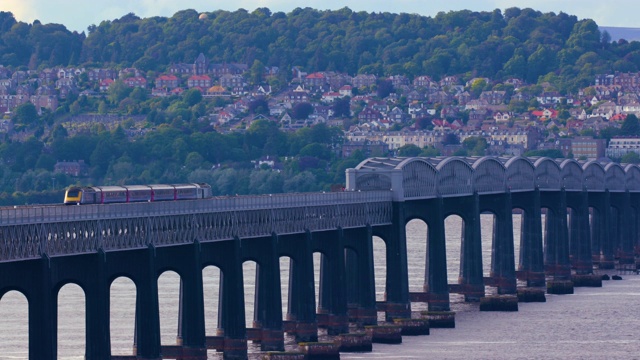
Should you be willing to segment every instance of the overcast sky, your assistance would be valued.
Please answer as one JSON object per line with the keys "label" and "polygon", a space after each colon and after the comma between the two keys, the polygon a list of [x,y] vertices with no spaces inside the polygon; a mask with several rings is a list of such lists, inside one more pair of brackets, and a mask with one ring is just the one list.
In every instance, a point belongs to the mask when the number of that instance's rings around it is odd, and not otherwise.
{"label": "overcast sky", "polygon": [[242,8],[251,11],[259,7],[267,7],[273,11],[289,12],[297,7],[310,7],[322,10],[335,10],[346,6],[355,11],[379,12],[383,11],[397,13],[415,13],[427,16],[435,16],[438,12],[467,9],[477,11],[491,11],[495,9],[503,10],[510,7],[531,8],[543,12],[564,12],[582,19],[589,18],[595,20],[599,26],[635,27],[640,28],[640,0],[617,0],[613,1],[593,0],[452,0],[444,1],[422,0],[357,0],[349,1],[327,0],[307,0],[303,2],[291,0],[238,0],[232,1],[198,0],[183,1],[169,0],[117,0],[101,1],[79,0],[1,0],[0,11],[11,11],[18,20],[31,23],[36,19],[43,23],[57,23],[65,25],[69,30],[85,31],[90,24],[98,25],[102,20],[113,20],[131,12],[140,17],[162,16],[169,17],[179,10],[194,9],[200,12],[208,12],[221,9],[232,11]]}

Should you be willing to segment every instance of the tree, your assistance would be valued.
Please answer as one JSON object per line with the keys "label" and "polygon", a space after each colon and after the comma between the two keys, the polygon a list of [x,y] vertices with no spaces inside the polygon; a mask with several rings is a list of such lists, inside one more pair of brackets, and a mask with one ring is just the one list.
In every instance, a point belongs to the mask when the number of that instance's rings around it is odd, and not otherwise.
{"label": "tree", "polygon": [[307,119],[309,115],[313,113],[314,109],[312,105],[310,103],[306,102],[300,102],[302,103],[298,103],[293,107],[292,112],[292,116],[294,119],[303,120]]}
{"label": "tree", "polygon": [[640,135],[640,123],[638,120],[637,116],[633,114],[629,114],[624,121],[620,129],[620,134],[626,136],[636,136]]}
{"label": "tree", "polygon": [[417,146],[413,144],[407,144],[398,148],[397,154],[398,156],[407,157],[413,157],[418,156],[421,154],[422,150]]}
{"label": "tree", "polygon": [[465,150],[467,150],[468,155],[473,156],[484,156],[487,143],[486,139],[483,137],[472,136],[474,137],[469,137],[465,139],[462,143]]}
{"label": "tree", "polygon": [[390,95],[394,90],[393,83],[389,80],[385,79],[386,80],[382,80],[378,81],[376,93],[377,93],[378,98],[383,99]]}
{"label": "tree", "polygon": [[351,117],[351,111],[350,107],[351,105],[351,101],[350,97],[339,98],[334,100],[332,107],[333,112],[333,116],[337,118],[344,117]]}
{"label": "tree", "polygon": [[13,119],[14,123],[23,125],[28,126],[32,125],[36,123],[38,119],[38,114],[35,105],[30,102],[25,103],[20,105],[15,109],[15,113]]}
{"label": "tree", "polygon": [[460,144],[460,141],[458,136],[454,133],[449,132],[443,137],[442,144],[445,145],[455,145]]}
{"label": "tree", "polygon": [[125,83],[118,79],[112,83],[109,87],[107,92],[109,101],[113,104],[119,104],[123,99],[127,98],[133,89],[126,85]]}
{"label": "tree", "polygon": [[265,66],[261,61],[256,59],[251,67],[249,71],[249,79],[251,83],[255,84],[259,84],[262,82],[265,71]]}
{"label": "tree", "polygon": [[190,107],[195,105],[201,102],[202,100],[202,93],[197,89],[193,88],[184,92],[183,97],[186,104]]}
{"label": "tree", "polygon": [[627,153],[621,158],[621,163],[634,164],[639,164],[640,162],[640,155],[635,152],[631,151]]}
{"label": "tree", "polygon": [[264,98],[258,98],[254,100],[250,102],[249,101],[248,108],[249,112],[253,114],[261,114],[268,115],[269,113],[269,106],[268,101]]}

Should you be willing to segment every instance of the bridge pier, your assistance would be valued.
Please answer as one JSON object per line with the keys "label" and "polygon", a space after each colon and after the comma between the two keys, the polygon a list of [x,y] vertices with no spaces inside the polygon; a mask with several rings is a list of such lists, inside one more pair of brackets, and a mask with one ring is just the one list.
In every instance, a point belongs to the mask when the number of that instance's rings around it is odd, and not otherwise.
{"label": "bridge pier", "polygon": [[96,278],[94,282],[89,282],[85,285],[86,309],[86,333],[87,335],[85,359],[98,359],[107,358],[111,355],[109,326],[110,322],[109,301],[109,284],[107,283],[106,264],[106,253],[100,248],[90,261],[95,263]]}
{"label": "bridge pier", "polygon": [[373,253],[372,232],[371,225],[364,228],[344,229],[345,246],[347,246],[346,255],[346,265],[347,297],[349,321],[353,321],[360,327],[370,325],[377,325],[377,316],[374,272]]}
{"label": "bridge pier", "polygon": [[223,350],[225,359],[246,359],[248,350],[247,345],[243,277],[240,243],[240,239],[236,238],[234,240],[226,242],[223,250],[224,256],[222,270],[220,277],[221,286],[218,318],[219,320],[219,329],[224,330],[224,339]]}
{"label": "bridge pier", "polygon": [[585,275],[593,273],[593,268],[589,221],[588,193],[584,190],[578,193],[574,192],[566,193],[568,203],[572,203],[569,225],[569,240],[571,265],[577,275]]}
{"label": "bridge pier", "polygon": [[49,359],[53,360],[57,358],[57,300],[52,291],[50,261],[50,258],[44,253],[40,259],[31,260],[7,264],[0,273],[2,280],[2,285],[17,289],[20,284],[29,291],[24,296],[31,294],[28,298],[29,360]]}
{"label": "bridge pier", "polygon": [[204,316],[204,296],[201,257],[201,246],[199,241],[195,240],[193,245],[187,245],[190,251],[187,251],[189,257],[184,256],[187,264],[186,271],[181,275],[180,282],[179,315],[178,323],[177,344],[182,347],[182,352],[189,354],[189,359],[206,359],[206,342]]}
{"label": "bridge pier", "polygon": [[498,294],[515,294],[517,290],[517,283],[515,271],[514,246],[513,230],[512,209],[511,192],[501,195],[489,195],[495,199],[495,219],[493,229],[493,238],[490,276],[493,282],[493,285],[497,287]]}
{"label": "bridge pier", "polygon": [[144,251],[144,256],[139,256],[142,262],[141,267],[147,273],[138,281],[137,287],[135,325],[134,354],[140,359],[161,359],[161,346],[160,333],[159,310],[157,280],[155,265],[155,246],[149,245]]}
{"label": "bridge pier", "polygon": [[545,286],[545,281],[543,247],[543,240],[541,222],[540,192],[537,187],[534,192],[518,193],[512,193],[512,199],[513,207],[523,209],[522,219],[521,217],[520,253],[518,271],[518,279],[527,282],[527,286],[534,287]]}
{"label": "bridge pier", "polygon": [[606,189],[604,199],[603,210],[601,216],[602,217],[600,233],[600,251],[599,269],[615,269],[615,245],[616,247],[615,235],[616,229],[612,229],[615,223],[611,207],[611,201],[610,192]]}
{"label": "bridge pier", "polygon": [[313,254],[311,246],[311,233],[307,230],[304,234],[296,235],[282,235],[278,237],[279,249],[280,253],[291,257],[290,267],[289,292],[288,307],[286,320],[292,324],[288,327],[295,334],[296,342],[314,342],[318,341],[318,327],[316,315],[314,275],[313,260]]}
{"label": "bridge pier", "polygon": [[450,198],[449,207],[455,207],[462,217],[464,221],[462,232],[462,242],[460,260],[460,273],[458,281],[459,287],[464,295],[466,301],[479,301],[485,294],[482,261],[482,253],[481,234],[479,200],[478,194],[474,193],[471,197]]}
{"label": "bridge pier", "polygon": [[542,193],[542,206],[547,208],[545,232],[545,267],[546,275],[551,277],[555,280],[571,280],[571,270],[569,256],[569,247],[567,223],[567,208],[565,191],[563,188],[559,194]]}
{"label": "bridge pier", "polygon": [[392,216],[393,220],[391,225],[380,227],[377,234],[379,234],[381,238],[385,239],[387,264],[385,300],[385,321],[390,322],[397,318],[409,318],[411,314],[408,283],[408,271],[406,241],[405,216],[404,204],[393,202],[392,205],[393,211]]}
{"label": "bridge pier", "polygon": [[429,311],[450,311],[449,289],[447,276],[446,259],[446,244],[444,220],[443,212],[444,208],[442,196],[426,202],[427,208],[431,209],[426,216],[428,227],[428,253],[427,286],[424,290],[429,293],[428,307]]}
{"label": "bridge pier", "polygon": [[617,257],[620,264],[623,265],[635,264],[634,248],[633,221],[633,211],[631,207],[631,201],[629,192],[628,190],[623,193],[611,194],[616,198],[614,202],[617,204],[618,221],[618,235],[619,241]]}
{"label": "bridge pier", "polygon": [[340,228],[334,231],[326,231],[312,234],[313,243],[313,247],[321,252],[320,277],[318,313],[318,320],[322,315],[325,320],[324,326],[326,326],[329,335],[336,335],[348,332],[348,321],[346,287],[344,239],[344,231]]}
{"label": "bridge pier", "polygon": [[254,328],[260,329],[260,345],[262,351],[284,351],[284,334],[282,325],[282,310],[280,278],[280,270],[279,259],[277,255],[277,235],[273,234],[268,238],[260,238],[247,248],[252,249],[252,258],[258,259],[256,279],[254,322]]}

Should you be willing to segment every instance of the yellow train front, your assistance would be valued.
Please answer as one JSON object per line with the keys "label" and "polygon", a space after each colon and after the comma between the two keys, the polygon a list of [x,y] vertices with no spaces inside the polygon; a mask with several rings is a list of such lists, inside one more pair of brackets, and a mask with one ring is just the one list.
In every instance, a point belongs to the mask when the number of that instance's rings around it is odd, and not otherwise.
{"label": "yellow train front", "polygon": [[73,204],[80,204],[82,200],[82,188],[80,187],[71,187],[66,190],[64,200],[64,204],[70,205]]}
{"label": "yellow train front", "polygon": [[211,197],[211,187],[205,183],[195,183],[191,184],[175,184],[167,185],[163,184],[151,185],[106,186],[92,187],[83,187],[71,186],[65,193],[64,204],[68,205],[122,203],[137,202],[169,201],[182,200],[202,199]]}

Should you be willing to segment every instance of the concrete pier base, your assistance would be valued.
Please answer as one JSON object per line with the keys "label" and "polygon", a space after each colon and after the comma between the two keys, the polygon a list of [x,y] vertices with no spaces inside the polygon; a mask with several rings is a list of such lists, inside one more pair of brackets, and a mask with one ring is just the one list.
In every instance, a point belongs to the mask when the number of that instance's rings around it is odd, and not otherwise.
{"label": "concrete pier base", "polygon": [[547,293],[552,294],[573,294],[574,292],[573,282],[569,280],[551,280],[547,282]]}
{"label": "concrete pier base", "polygon": [[532,288],[522,288],[518,290],[517,296],[519,302],[546,302],[546,297],[544,289]]}
{"label": "concrete pier base", "polygon": [[584,274],[586,275],[572,275],[572,281],[574,287],[602,287],[602,275]]}
{"label": "concrete pier base", "polygon": [[411,336],[418,335],[429,335],[430,331],[429,320],[425,319],[394,319],[394,324],[401,327],[401,335],[407,335]]}
{"label": "concrete pier base", "polygon": [[518,311],[518,300],[517,296],[501,295],[496,296],[491,296],[485,297],[480,300],[480,311]]}
{"label": "concrete pier base", "polygon": [[366,333],[354,333],[352,334],[342,334],[337,337],[334,342],[338,345],[340,352],[372,352],[372,338]]}
{"label": "concrete pier base", "polygon": [[371,337],[373,343],[394,344],[398,344],[402,343],[402,334],[401,336],[402,329],[400,326],[392,325],[385,325],[381,326],[366,326],[365,329],[366,333]]}
{"label": "concrete pier base", "polygon": [[455,328],[455,312],[447,311],[421,311],[421,318],[429,320],[429,324],[430,328]]}
{"label": "concrete pier base", "polygon": [[298,352],[268,352],[270,353],[264,354],[261,358],[261,359],[266,360],[305,360],[305,354]]}
{"label": "concrete pier base", "polygon": [[339,348],[337,344],[332,343],[318,342],[309,342],[307,343],[300,343],[299,345],[302,353],[306,356],[305,359],[308,360],[340,360]]}

